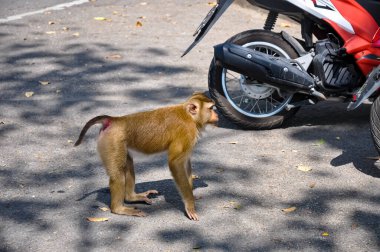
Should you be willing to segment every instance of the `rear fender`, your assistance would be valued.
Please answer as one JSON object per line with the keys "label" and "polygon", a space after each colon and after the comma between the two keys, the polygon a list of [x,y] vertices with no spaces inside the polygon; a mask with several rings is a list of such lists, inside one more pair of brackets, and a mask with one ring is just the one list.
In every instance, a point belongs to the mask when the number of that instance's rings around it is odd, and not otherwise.
{"label": "rear fender", "polygon": [[197,36],[193,42],[185,51],[182,55],[181,57],[185,56],[188,52],[198,44],[208,32],[211,28],[227,9],[234,1],[235,0],[218,0],[217,5],[212,8],[205,18],[201,23],[195,32],[193,36]]}

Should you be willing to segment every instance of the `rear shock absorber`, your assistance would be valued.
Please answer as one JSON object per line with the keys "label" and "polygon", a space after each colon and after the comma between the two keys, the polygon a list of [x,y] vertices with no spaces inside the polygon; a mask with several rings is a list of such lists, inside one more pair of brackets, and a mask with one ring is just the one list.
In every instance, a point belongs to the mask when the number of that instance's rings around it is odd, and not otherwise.
{"label": "rear shock absorber", "polygon": [[278,13],[273,11],[270,11],[268,14],[268,15],[265,22],[264,29],[265,30],[269,31],[273,30],[274,27],[278,17]]}

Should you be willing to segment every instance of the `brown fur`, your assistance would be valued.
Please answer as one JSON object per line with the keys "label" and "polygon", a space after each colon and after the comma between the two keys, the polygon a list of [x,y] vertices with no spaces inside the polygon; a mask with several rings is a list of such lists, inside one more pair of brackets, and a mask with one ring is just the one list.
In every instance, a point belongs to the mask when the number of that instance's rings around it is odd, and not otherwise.
{"label": "brown fur", "polygon": [[168,151],[168,161],[171,172],[184,201],[186,212],[190,219],[198,221],[192,189],[192,177],[190,157],[200,131],[208,124],[212,124],[218,122],[218,116],[213,110],[214,102],[202,93],[194,93],[186,102],[176,105],[119,117],[104,116],[98,116],[88,121],[82,130],[75,146],[79,145],[87,131],[92,125],[99,123],[103,124],[98,140],[98,151],[108,174],[110,178],[111,204],[111,212],[118,214],[145,216],[142,211],[124,206],[123,201],[144,201],[150,204],[149,194],[159,193],[153,189],[140,194],[135,193],[135,178],[133,160],[128,150],[135,150],[147,154]]}

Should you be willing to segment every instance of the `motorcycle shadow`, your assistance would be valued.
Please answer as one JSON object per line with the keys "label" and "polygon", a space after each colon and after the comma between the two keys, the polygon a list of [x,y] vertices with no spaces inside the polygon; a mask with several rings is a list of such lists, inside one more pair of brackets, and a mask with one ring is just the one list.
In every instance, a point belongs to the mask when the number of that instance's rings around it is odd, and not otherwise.
{"label": "motorcycle shadow", "polygon": [[337,167],[352,163],[355,168],[361,172],[372,177],[380,178],[380,162],[379,157],[358,157],[358,152],[350,150],[343,150],[342,154],[331,160],[330,164],[335,167]]}
{"label": "motorcycle shadow", "polygon": [[369,129],[369,116],[370,112],[371,104],[364,104],[356,109],[351,111],[347,111],[348,103],[344,103],[337,99],[335,100],[327,101],[319,103],[315,105],[308,106],[304,106],[298,111],[294,117],[284,123],[284,128],[304,126],[308,126],[339,125],[344,127],[351,126],[368,126],[367,128]]}
{"label": "motorcycle shadow", "polygon": [[[274,130],[285,130],[290,132],[291,137],[299,141],[308,142],[316,142],[322,139],[327,144],[337,149],[342,149],[342,154],[332,159],[329,163],[336,168],[347,164],[352,164],[356,169],[365,174],[374,177],[380,178],[380,161],[378,162],[378,154],[375,148],[370,131],[369,117],[371,104],[364,104],[355,110],[351,111],[347,111],[347,107],[348,103],[343,103],[338,100],[333,100],[319,103],[315,105],[302,107],[294,117],[284,123],[282,127]],[[242,130],[221,115],[218,126],[222,128]]]}
{"label": "motorcycle shadow", "polygon": [[[370,114],[371,104],[365,104],[352,111],[347,111],[347,103],[343,103],[335,101],[328,101],[314,106],[304,107],[298,112],[294,118],[284,125],[284,128],[292,128],[303,127],[302,134],[306,134],[310,137],[314,136],[314,142],[323,139],[329,145],[342,150],[342,154],[332,159],[330,164],[335,167],[339,167],[347,164],[351,164],[359,171],[365,174],[373,177],[380,178],[380,167],[379,156],[375,148],[370,131],[369,114]],[[305,125],[311,127],[305,129]],[[299,138],[301,134],[296,134]]]}

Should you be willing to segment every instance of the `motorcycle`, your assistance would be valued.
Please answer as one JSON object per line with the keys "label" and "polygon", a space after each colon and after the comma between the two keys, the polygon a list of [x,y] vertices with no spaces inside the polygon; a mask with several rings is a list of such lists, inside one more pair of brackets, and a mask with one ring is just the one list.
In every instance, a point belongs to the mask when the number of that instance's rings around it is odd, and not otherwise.
{"label": "motorcycle", "polygon": [[[228,119],[244,129],[272,129],[280,126],[297,112],[301,106],[314,104],[332,97],[341,97],[350,102],[347,109],[352,110],[357,108],[366,100],[372,101],[370,116],[370,128],[377,149],[380,154],[380,100],[379,96],[380,80],[380,1],[359,0],[246,0],[253,6],[267,10],[268,14],[262,29],[249,30],[236,34],[225,42],[214,47],[214,55],[209,70],[209,93],[214,100],[219,111]],[[211,9],[194,34],[195,40],[185,51],[182,57],[192,50],[202,39],[234,0],[218,0],[215,6]],[[284,15],[300,24],[302,39],[295,38],[284,31],[278,33],[272,32],[279,14]]]}

